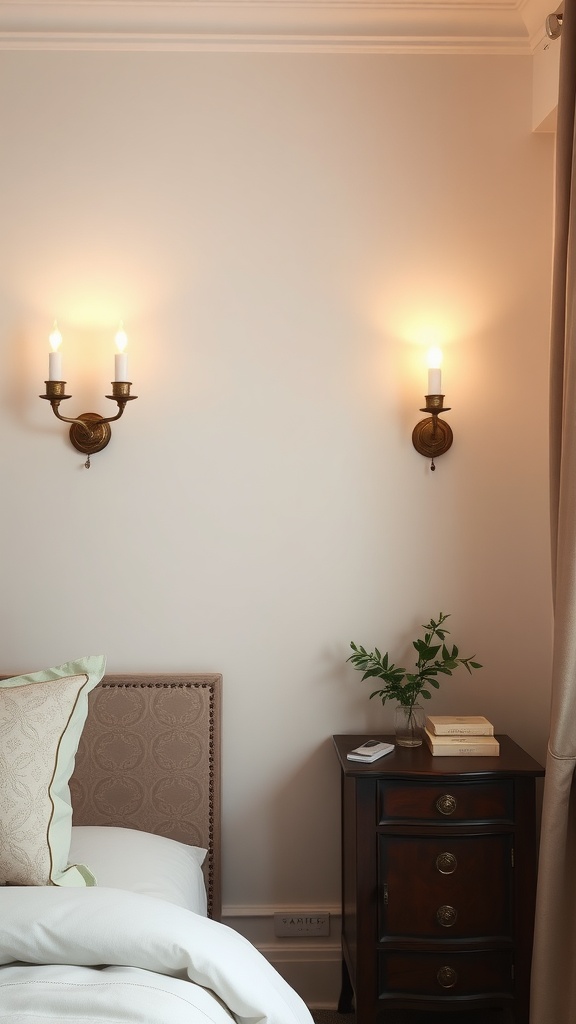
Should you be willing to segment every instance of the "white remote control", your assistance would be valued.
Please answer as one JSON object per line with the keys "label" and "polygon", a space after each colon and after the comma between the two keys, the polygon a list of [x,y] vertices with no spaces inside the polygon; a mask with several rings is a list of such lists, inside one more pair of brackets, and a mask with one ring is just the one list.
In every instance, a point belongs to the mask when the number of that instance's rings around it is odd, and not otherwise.
{"label": "white remote control", "polygon": [[394,745],[389,743],[372,739],[367,741],[359,747],[355,748],[347,754],[347,759],[366,763],[370,763],[391,752],[394,750]]}

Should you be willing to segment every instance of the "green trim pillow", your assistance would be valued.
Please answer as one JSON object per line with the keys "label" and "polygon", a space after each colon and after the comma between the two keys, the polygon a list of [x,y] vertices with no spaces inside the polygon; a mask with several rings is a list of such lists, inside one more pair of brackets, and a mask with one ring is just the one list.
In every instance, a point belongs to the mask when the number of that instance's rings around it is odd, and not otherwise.
{"label": "green trim pillow", "polygon": [[91,872],[82,865],[68,865],[71,838],[72,812],[68,782],[72,774],[78,745],[88,712],[88,695],[105,673],[105,656],[90,656],[57,667],[0,681],[0,885],[49,885],[82,886],[95,884]]}

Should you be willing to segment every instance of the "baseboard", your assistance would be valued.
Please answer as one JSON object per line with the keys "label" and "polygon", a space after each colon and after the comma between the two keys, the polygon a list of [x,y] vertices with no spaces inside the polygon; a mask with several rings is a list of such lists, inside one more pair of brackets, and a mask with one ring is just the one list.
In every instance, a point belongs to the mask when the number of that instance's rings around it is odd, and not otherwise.
{"label": "baseboard", "polygon": [[[224,906],[222,916],[222,922],[244,935],[268,960],[311,1008],[321,1007],[330,1008],[336,1007],[341,983],[341,924],[340,907],[315,905],[308,908],[300,904],[297,908],[286,906]],[[280,912],[300,913],[304,911],[315,912],[322,911],[330,914],[330,936],[280,938],[274,935],[273,914]]]}

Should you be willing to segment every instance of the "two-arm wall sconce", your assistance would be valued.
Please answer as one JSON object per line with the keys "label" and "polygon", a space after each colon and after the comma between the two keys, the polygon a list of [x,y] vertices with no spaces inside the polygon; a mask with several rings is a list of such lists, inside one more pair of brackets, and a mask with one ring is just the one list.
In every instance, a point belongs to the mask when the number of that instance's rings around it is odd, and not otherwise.
{"label": "two-arm wall sconce", "polygon": [[75,418],[63,417],[59,411],[60,403],[72,397],[65,394],[66,381],[62,380],[62,356],[59,350],[62,338],[56,324],[49,338],[52,350],[49,354],[49,378],[46,382],[46,394],[38,396],[50,402],[54,415],[62,421],[71,424],[69,434],[72,445],[79,451],[87,455],[85,467],[90,469],[90,456],[108,446],[111,435],[110,423],[121,417],[128,402],[138,397],[130,394],[131,382],[127,380],[127,356],[124,350],[128,341],[122,323],[115,337],[118,350],[115,356],[115,379],[112,383],[112,395],[105,396],[117,403],[118,413],[108,418],[95,413],[84,413]]}
{"label": "two-arm wall sconce", "polygon": [[430,350],[428,357],[428,392],[425,397],[426,406],[420,410],[431,414],[416,425],[412,434],[413,445],[418,452],[424,456],[431,459],[431,471],[436,470],[434,459],[445,453],[451,447],[453,440],[453,433],[448,423],[440,418],[440,413],[448,411],[450,407],[443,407],[444,396],[441,392],[441,368],[442,354],[440,350],[436,348]]}

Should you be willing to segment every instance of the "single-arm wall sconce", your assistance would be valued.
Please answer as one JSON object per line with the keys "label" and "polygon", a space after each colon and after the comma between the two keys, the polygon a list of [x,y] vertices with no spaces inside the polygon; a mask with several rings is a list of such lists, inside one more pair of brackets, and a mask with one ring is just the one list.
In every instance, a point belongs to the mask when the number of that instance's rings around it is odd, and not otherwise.
{"label": "single-arm wall sconce", "polygon": [[440,413],[448,411],[450,407],[443,407],[444,396],[441,392],[441,368],[442,354],[440,350],[436,348],[429,351],[428,358],[428,392],[425,397],[426,406],[420,410],[431,414],[416,425],[412,434],[413,445],[418,452],[424,456],[431,459],[431,471],[436,470],[434,459],[445,453],[451,447],[453,440],[453,433],[448,423],[440,418]]}
{"label": "single-arm wall sconce", "polygon": [[110,423],[116,421],[121,417],[128,402],[138,397],[130,394],[131,383],[127,379],[127,356],[124,350],[127,343],[127,337],[122,324],[116,336],[116,343],[119,351],[115,356],[115,379],[112,383],[112,395],[105,396],[117,403],[118,413],[108,418],[95,413],[84,413],[75,418],[63,417],[59,411],[60,403],[72,397],[65,394],[66,381],[62,380],[62,357],[59,349],[62,338],[56,324],[49,338],[52,350],[49,354],[49,378],[46,382],[46,393],[38,397],[50,401],[54,415],[62,421],[71,424],[69,434],[72,445],[79,451],[87,455],[85,467],[90,469],[90,459],[91,455],[102,450],[109,443],[111,435]]}

